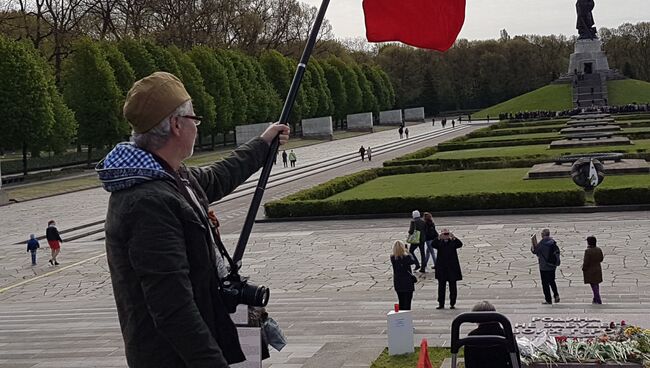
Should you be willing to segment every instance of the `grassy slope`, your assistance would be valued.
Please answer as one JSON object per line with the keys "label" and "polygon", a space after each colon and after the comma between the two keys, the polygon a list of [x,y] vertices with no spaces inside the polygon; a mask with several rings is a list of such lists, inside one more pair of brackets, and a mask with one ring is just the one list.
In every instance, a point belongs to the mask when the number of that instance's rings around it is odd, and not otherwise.
{"label": "grassy slope", "polygon": [[548,85],[538,89],[514,98],[472,114],[472,118],[485,118],[488,114],[492,118],[498,118],[499,113],[510,112],[545,110],[551,110],[555,111],[568,109],[572,107],[571,90],[569,84],[559,84],[557,85]]}
{"label": "grassy slope", "polygon": [[643,81],[631,79],[626,80],[612,81],[608,82],[608,87],[609,103],[613,105],[620,105],[629,104],[634,102],[639,103],[650,103],[650,83]]}
{"label": "grassy slope", "polygon": [[[495,118],[498,117],[499,113],[510,112],[545,110],[557,111],[572,108],[571,87],[568,83],[561,85],[548,85],[538,89],[490,107],[480,111],[472,115],[473,118],[484,118],[488,115]],[[650,103],[650,83],[638,80],[628,79],[629,80],[612,81],[608,82],[608,87],[609,103],[612,105],[623,105],[633,103]]]}
{"label": "grassy slope", "polygon": [[575,189],[575,185],[569,178],[537,180],[522,180],[529,168],[517,169],[485,170],[474,170],[435,172],[404,175],[384,176],[358,186],[352,189],[333,196],[327,199],[353,199],[386,198],[407,196],[415,196],[443,194],[447,195],[475,193],[525,192],[552,191],[556,190]]}

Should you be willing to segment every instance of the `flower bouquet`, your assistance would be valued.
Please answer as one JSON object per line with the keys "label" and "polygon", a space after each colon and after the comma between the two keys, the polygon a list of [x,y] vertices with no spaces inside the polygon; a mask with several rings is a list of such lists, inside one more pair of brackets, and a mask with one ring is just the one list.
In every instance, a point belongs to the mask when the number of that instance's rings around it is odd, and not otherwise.
{"label": "flower bouquet", "polygon": [[[650,329],[645,329],[635,326],[627,326],[623,320],[615,333],[611,335],[602,335],[596,338],[584,339],[572,338],[564,336],[549,336],[544,332],[532,340],[525,337],[517,338],[522,361],[526,366],[533,367],[553,366],[558,367],[587,367],[592,365],[602,367],[613,366],[650,367]],[[615,328],[616,324],[612,323],[611,327]]]}

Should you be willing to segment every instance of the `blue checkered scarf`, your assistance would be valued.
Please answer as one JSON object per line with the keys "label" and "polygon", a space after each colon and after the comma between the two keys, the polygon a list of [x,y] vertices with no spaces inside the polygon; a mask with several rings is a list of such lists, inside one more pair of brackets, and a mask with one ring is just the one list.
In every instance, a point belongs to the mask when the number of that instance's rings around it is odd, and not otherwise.
{"label": "blue checkered scarf", "polygon": [[109,192],[113,192],[126,189],[139,184],[153,180],[166,179],[173,179],[154,158],[150,153],[135,146],[133,143],[126,142],[118,144],[97,166],[96,170],[105,190]]}

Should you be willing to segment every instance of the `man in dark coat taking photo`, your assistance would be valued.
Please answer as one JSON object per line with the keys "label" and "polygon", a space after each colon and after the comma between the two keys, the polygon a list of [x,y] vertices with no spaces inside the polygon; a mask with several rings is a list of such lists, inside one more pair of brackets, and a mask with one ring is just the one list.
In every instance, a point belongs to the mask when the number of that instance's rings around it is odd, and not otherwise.
{"label": "man in dark coat taking photo", "polygon": [[281,145],[288,140],[289,128],[283,125],[273,124],[260,136],[239,147],[228,157],[205,168],[186,168],[182,162],[191,156],[201,118],[195,115],[191,99],[181,81],[171,73],[157,72],[136,82],[127,95],[123,110],[125,116],[132,128],[132,143],[119,143],[96,168],[104,187],[111,194],[105,226],[107,257],[124,342],[127,362],[130,367],[227,367],[231,364],[245,360],[239,341],[236,328],[229,315],[220,293],[223,286],[221,280],[228,272],[221,254],[215,251],[215,241],[208,217],[208,204],[229,194],[262,166],[269,152],[270,143],[278,134]]}

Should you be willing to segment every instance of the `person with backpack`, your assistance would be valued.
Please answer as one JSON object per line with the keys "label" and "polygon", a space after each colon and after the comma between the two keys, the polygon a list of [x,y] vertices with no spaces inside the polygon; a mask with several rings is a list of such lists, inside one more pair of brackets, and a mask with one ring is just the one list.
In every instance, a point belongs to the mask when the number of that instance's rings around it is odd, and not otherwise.
{"label": "person with backpack", "polygon": [[[412,212],[412,219],[408,233],[409,234],[407,242],[410,244],[409,251],[415,259],[416,268],[421,269],[418,271],[422,273],[426,272],[425,267],[424,261],[425,253],[424,249],[425,239],[425,223],[417,209]],[[420,251],[421,258],[418,260],[414,252],[418,247]]]}
{"label": "person with backpack", "polygon": [[[555,273],[557,268],[560,264],[560,250],[555,240],[550,235],[550,229],[543,229],[541,232],[542,240],[537,243],[535,235],[532,236],[531,252],[537,256],[539,266],[543,292],[544,293],[545,301],[541,304],[548,305],[561,302],[555,279]],[[553,293],[553,301],[551,298],[551,289]]]}

